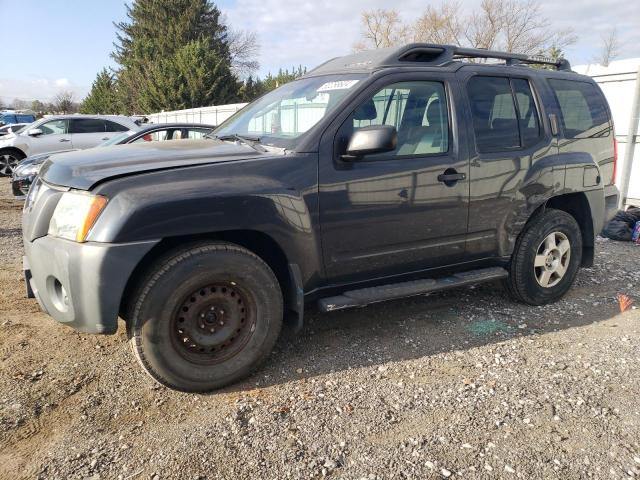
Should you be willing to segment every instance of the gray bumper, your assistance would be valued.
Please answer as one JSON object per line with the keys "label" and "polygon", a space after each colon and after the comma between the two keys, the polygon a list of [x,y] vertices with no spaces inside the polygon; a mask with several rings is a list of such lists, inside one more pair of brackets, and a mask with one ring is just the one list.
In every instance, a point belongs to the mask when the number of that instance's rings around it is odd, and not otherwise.
{"label": "gray bumper", "polygon": [[109,334],[117,331],[117,320],[123,291],[132,272],[142,258],[158,241],[153,241],[122,244],[110,244],[89,242],[81,243],[45,236],[30,242],[25,240],[24,244],[26,256],[24,262],[25,278],[30,289],[43,309],[57,321],[83,332]]}

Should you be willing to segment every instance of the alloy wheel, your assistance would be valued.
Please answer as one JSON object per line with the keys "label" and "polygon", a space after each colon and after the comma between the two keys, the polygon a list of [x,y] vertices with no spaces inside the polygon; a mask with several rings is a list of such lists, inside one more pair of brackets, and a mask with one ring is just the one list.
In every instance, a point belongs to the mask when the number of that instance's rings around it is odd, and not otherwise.
{"label": "alloy wheel", "polygon": [[545,288],[551,288],[559,283],[565,275],[569,266],[571,253],[571,246],[569,240],[565,234],[561,232],[552,232],[541,242],[537,250],[534,263],[534,270],[536,279],[539,285]]}

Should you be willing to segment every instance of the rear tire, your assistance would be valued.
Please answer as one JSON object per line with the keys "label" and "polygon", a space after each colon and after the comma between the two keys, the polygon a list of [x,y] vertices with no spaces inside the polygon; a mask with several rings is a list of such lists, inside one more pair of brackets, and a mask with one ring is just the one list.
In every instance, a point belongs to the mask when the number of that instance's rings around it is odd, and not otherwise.
{"label": "rear tire", "polygon": [[509,277],[504,281],[507,292],[516,300],[532,305],[541,305],[557,301],[565,295],[574,282],[581,263],[582,251],[582,237],[580,228],[572,215],[560,210],[548,209],[528,222],[518,239],[509,266]]}
{"label": "rear tire", "polygon": [[133,296],[128,323],[128,333],[134,354],[147,373],[159,383],[174,389],[191,392],[207,392],[235,382],[248,375],[264,361],[274,347],[282,326],[283,310],[282,294],[277,280],[271,269],[258,257],[247,249],[228,243],[207,243],[176,251],[162,257],[149,272]]}

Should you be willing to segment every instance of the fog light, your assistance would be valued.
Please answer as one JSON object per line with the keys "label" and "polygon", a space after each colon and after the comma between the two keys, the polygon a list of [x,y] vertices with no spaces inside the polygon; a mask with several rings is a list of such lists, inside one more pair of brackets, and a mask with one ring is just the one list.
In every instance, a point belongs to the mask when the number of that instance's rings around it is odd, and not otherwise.
{"label": "fog light", "polygon": [[50,297],[56,309],[62,312],[67,312],[69,305],[69,299],[66,290],[62,284],[58,279],[54,277],[50,277],[48,282],[49,290]]}

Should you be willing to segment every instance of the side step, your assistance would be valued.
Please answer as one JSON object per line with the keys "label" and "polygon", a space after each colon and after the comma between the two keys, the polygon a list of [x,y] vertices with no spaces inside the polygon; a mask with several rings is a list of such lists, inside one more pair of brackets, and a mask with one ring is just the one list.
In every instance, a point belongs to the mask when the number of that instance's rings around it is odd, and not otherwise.
{"label": "side step", "polygon": [[320,311],[327,312],[355,307],[363,307],[370,304],[389,300],[426,294],[431,292],[505,278],[509,275],[506,269],[499,267],[486,268],[457,273],[447,277],[424,279],[380,286],[360,289],[345,292],[341,295],[319,299],[318,304]]}

